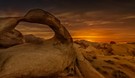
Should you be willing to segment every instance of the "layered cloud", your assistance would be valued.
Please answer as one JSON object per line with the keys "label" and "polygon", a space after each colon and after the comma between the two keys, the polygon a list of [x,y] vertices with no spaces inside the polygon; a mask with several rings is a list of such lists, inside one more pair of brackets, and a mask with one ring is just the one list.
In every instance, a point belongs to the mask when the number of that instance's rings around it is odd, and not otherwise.
{"label": "layered cloud", "polygon": [[[111,41],[111,40],[120,42],[122,41],[126,41],[126,42],[135,40],[135,30],[134,32],[135,26],[135,22],[134,24],[135,18],[135,9],[134,11],[135,5],[135,0],[84,0],[86,1],[78,0],[11,0],[1,0],[0,3],[0,9],[1,9],[0,13],[0,17],[11,16],[21,16],[25,14],[28,10],[28,9],[35,8],[40,8],[46,10],[57,16],[69,31],[75,40],[76,39],[84,39],[94,41],[103,41],[101,42],[107,41]],[[44,38],[49,37],[53,35],[53,32],[48,28],[41,25],[24,23],[20,23],[18,27],[19,30],[26,34],[31,33],[35,34],[39,36],[46,37]]]}

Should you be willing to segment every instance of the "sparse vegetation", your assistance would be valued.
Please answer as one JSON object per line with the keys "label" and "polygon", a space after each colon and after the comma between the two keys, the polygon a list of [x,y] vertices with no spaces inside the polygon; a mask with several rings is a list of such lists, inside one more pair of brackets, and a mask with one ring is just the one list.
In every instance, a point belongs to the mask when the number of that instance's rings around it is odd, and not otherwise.
{"label": "sparse vegetation", "polygon": [[112,57],[115,59],[120,60],[120,58],[116,57]]}
{"label": "sparse vegetation", "polygon": [[113,70],[113,68],[108,66],[101,66],[106,69],[110,69]]}
{"label": "sparse vegetation", "polygon": [[123,72],[119,70],[115,70],[112,72],[112,76],[115,78],[128,78],[130,77]]}
{"label": "sparse vegetation", "polygon": [[133,72],[135,72],[135,68],[129,65],[125,64],[119,64],[123,67],[129,69]]}
{"label": "sparse vegetation", "polygon": [[110,41],[110,44],[116,44],[116,42],[114,41]]}
{"label": "sparse vegetation", "polygon": [[102,70],[100,69],[102,68],[96,67],[94,68],[98,71]]}
{"label": "sparse vegetation", "polygon": [[107,71],[102,69],[103,68],[96,67],[95,69],[101,73],[105,75],[109,74],[108,73]]}
{"label": "sparse vegetation", "polygon": [[102,70],[101,73],[105,75],[108,75],[108,72],[104,70]]}
{"label": "sparse vegetation", "polygon": [[114,66],[115,62],[114,61],[110,60],[104,60],[106,63],[113,64]]}
{"label": "sparse vegetation", "polygon": [[95,56],[93,56],[92,59],[97,59],[97,57]]}

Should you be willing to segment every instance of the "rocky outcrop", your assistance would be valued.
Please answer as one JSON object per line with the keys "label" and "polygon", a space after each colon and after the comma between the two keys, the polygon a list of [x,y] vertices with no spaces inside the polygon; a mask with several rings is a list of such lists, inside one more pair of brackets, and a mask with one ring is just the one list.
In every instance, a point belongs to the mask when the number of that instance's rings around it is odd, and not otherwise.
{"label": "rocky outcrop", "polygon": [[20,44],[24,43],[23,42],[23,34],[22,36],[21,32],[17,31],[19,30],[14,29],[17,24],[18,24],[19,20],[19,18],[1,18],[0,21],[0,48],[5,48]]}
{"label": "rocky outcrop", "polygon": [[24,42],[23,37],[23,35],[18,31],[14,29],[15,30],[12,30],[5,32],[4,33],[0,35],[0,47],[2,48],[6,48],[10,47],[21,44]]}
{"label": "rocky outcrop", "polygon": [[44,77],[49,76],[56,75],[59,73],[60,73],[69,67],[74,61],[75,63],[75,58],[76,58],[72,43],[72,39],[69,33],[66,29],[60,22],[56,17],[47,12],[40,9],[32,9],[34,10],[30,10],[24,17],[21,17],[15,21],[11,21],[11,24],[6,24],[2,25],[5,26],[3,30],[2,28],[2,33],[8,30],[5,29],[8,28],[15,28],[18,23],[21,22],[39,23],[42,24],[47,25],[55,32],[55,36],[52,38],[48,40],[45,40],[40,44],[26,43],[12,47],[5,49],[0,50],[0,78],[21,78],[40,77]]}
{"label": "rocky outcrop", "polygon": [[[96,69],[96,73],[97,71],[104,76],[106,78],[134,78],[135,70],[135,60],[134,56],[135,48],[134,44],[120,44],[116,43],[118,44],[102,43],[95,43],[82,40],[80,41],[75,41],[74,45],[78,51],[76,52],[78,52],[82,51],[81,52],[85,58],[88,62],[89,63],[91,64],[94,69]],[[85,49],[83,45],[88,45]],[[87,68],[89,67],[83,66]],[[94,77],[96,78],[95,74]]]}

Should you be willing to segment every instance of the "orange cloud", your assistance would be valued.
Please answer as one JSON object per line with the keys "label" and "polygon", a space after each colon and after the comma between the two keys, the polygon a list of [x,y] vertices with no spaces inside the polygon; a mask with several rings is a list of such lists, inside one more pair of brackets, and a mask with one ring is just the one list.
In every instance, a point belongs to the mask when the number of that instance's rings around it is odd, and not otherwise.
{"label": "orange cloud", "polygon": [[[54,14],[60,19],[62,24],[68,29],[72,36],[75,40],[78,39],[83,39],[91,41],[104,42],[113,41],[122,42],[124,41],[129,42],[133,42],[135,39],[135,30],[134,32],[135,27],[134,27],[135,25],[133,21],[134,21],[134,15],[132,14],[127,15],[113,14],[100,11],[93,11],[89,12],[82,13],[70,12],[64,12]],[[45,38],[49,38],[53,36],[54,34],[52,30],[47,26],[35,24],[29,23],[20,23],[17,27],[22,33],[27,34],[33,34],[37,36],[39,36]],[[23,12],[20,12],[16,10],[14,11],[9,10],[7,11],[1,11],[0,14],[1,15],[0,17],[11,16],[9,17],[16,16],[22,16],[23,14]]]}

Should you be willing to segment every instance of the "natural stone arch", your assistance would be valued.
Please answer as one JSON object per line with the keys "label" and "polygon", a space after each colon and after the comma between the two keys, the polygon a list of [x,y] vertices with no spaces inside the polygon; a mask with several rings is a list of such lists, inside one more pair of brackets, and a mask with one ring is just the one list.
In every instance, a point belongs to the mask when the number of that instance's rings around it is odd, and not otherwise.
{"label": "natural stone arch", "polygon": [[49,13],[40,9],[32,9],[34,10],[30,10],[24,17],[14,18],[13,18],[15,21],[8,25],[4,25],[8,28],[4,27],[4,31],[6,31],[8,29],[14,29],[18,23],[22,21],[34,23],[46,24],[55,31],[55,36],[52,38],[48,40],[43,40],[42,44],[25,43],[23,44],[12,47],[11,47],[7,49],[0,50],[0,78],[20,78],[43,77],[41,78],[48,76],[56,75],[62,72],[69,67],[75,64],[76,70],[80,77],[87,78],[105,78],[95,70],[91,65],[83,56],[81,52],[81,50],[74,50],[72,37],[66,29],[60,22],[56,17]]}
{"label": "natural stone arch", "polygon": [[[71,36],[70,35],[67,30],[63,27],[59,20],[49,13],[39,9],[35,9],[37,10],[32,10],[28,12],[25,16],[18,20],[17,23],[18,23],[21,21],[29,22],[34,23],[46,24],[51,27],[54,31],[55,32],[55,36],[51,39],[49,40],[45,40],[42,44],[36,45],[31,43],[29,44],[24,44],[12,47],[5,50],[0,50],[0,54],[2,59],[0,60],[1,62],[1,68],[0,77],[2,78],[19,77],[23,75],[24,75],[24,77],[28,76],[33,77],[33,76],[37,77],[44,76],[49,76],[58,73],[62,72],[65,68],[71,65],[75,58],[75,53],[73,49],[72,40]],[[10,59],[10,61],[7,61],[7,59]],[[16,69],[13,68],[16,67]],[[42,66],[42,70],[41,68]],[[30,73],[32,74],[29,74]]]}

